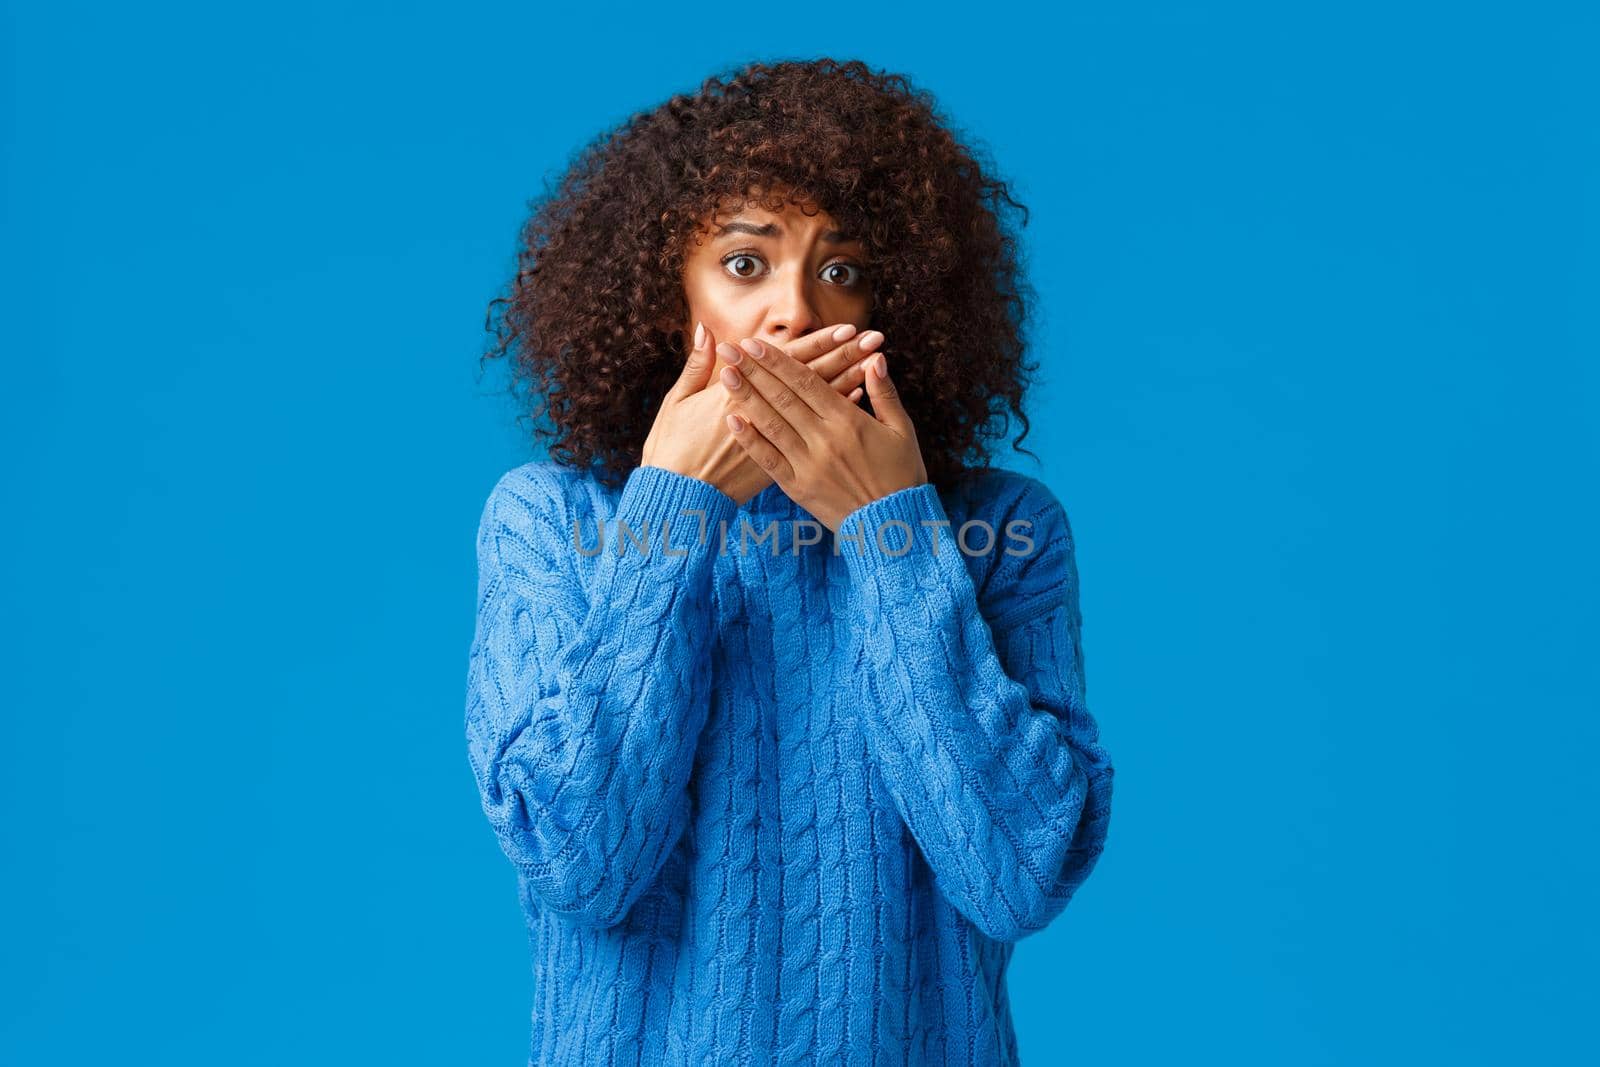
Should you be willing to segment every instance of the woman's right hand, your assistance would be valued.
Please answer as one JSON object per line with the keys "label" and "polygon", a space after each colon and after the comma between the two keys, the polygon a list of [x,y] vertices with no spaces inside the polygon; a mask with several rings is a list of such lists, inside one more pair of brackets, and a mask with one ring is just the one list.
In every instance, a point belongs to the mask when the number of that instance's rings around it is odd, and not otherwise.
{"label": "woman's right hand", "polygon": [[[679,379],[666,394],[642,450],[641,465],[661,467],[708,482],[742,505],[774,481],[726,432],[725,416],[735,409],[730,395],[717,376],[716,339],[702,324]],[[814,370],[851,401],[858,401],[864,389],[865,357],[882,345],[882,334],[874,331],[857,334],[853,325],[835,325],[817,329],[782,347],[787,354]]]}

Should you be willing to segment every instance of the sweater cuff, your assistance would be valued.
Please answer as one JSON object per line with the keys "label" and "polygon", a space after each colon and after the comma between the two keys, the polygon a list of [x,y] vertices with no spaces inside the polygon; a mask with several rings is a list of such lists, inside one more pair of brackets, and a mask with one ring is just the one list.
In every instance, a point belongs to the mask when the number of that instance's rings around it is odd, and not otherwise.
{"label": "sweater cuff", "polygon": [[956,555],[958,551],[948,516],[933,483],[925,483],[896,491],[860,507],[843,518],[835,542],[836,551],[845,557],[849,574],[855,583],[871,580],[887,571],[913,569],[929,556]]}
{"label": "sweater cuff", "polygon": [[680,561],[711,559],[715,554],[717,524],[733,519],[738,506],[730,496],[706,481],[660,467],[640,465],[629,474],[621,492],[615,514],[614,542],[606,547],[608,552],[651,557],[667,567]]}

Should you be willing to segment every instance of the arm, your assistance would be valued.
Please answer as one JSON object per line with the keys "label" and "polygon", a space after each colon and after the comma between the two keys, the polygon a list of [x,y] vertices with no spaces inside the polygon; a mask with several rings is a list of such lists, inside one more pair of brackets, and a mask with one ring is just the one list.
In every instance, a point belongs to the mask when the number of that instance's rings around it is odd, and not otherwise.
{"label": "arm", "polygon": [[[484,509],[478,537],[479,591],[475,633],[470,652],[466,720],[469,757],[485,812],[505,852],[549,909],[591,926],[615,925],[653,880],[688,822],[687,790],[696,747],[709,710],[709,651],[716,522],[735,514],[734,501],[709,483],[657,467],[639,467],[629,475],[589,581],[579,578],[578,545],[592,555],[598,534],[595,518],[583,516],[576,542],[559,472],[534,466],[512,471],[497,484]],[[650,544],[648,553],[627,539],[622,523]],[[663,553],[662,525],[669,524],[672,552]]]}
{"label": "arm", "polygon": [[[995,559],[979,593],[950,524],[938,529],[938,553],[928,522],[950,522],[940,499],[930,483],[901,490],[855,510],[840,526],[840,550],[849,562],[865,671],[864,715],[870,753],[946,899],[990,938],[1012,942],[1049,924],[1092,871],[1107,838],[1114,769],[1084,702],[1077,573],[1070,525],[1058,500],[1038,481],[1018,478],[1022,491],[1006,487],[1007,504],[977,515],[993,528]],[[975,525],[966,541],[976,552],[988,535]],[[902,555],[907,531],[890,523],[897,518],[915,533],[915,544]],[[860,538],[861,554],[844,537]],[[887,554],[875,542],[880,527]]]}

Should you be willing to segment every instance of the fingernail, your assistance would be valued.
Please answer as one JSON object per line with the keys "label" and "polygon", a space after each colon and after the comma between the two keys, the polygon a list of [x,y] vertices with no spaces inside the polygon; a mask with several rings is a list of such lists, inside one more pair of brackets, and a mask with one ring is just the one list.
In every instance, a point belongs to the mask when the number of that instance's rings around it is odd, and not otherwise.
{"label": "fingernail", "polygon": [[740,377],[737,371],[730,367],[724,367],[721,372],[721,379],[725,386],[731,389],[737,388],[740,381]]}
{"label": "fingernail", "polygon": [[740,342],[740,346],[753,357],[761,359],[764,353],[762,344],[758,341],[752,338],[746,338]]}
{"label": "fingernail", "polygon": [[743,421],[737,414],[729,414],[726,420],[731,430],[736,433],[740,432],[743,428]]}
{"label": "fingernail", "polygon": [[702,322],[697,321],[694,334],[694,348],[697,350],[703,346],[705,332]]}
{"label": "fingernail", "polygon": [[878,379],[882,380],[888,377],[886,358],[880,355],[877,360],[874,366],[874,372]]}
{"label": "fingernail", "polygon": [[858,347],[862,352],[869,353],[876,349],[884,341],[884,336],[880,331],[870,330],[862,334],[858,342]]}
{"label": "fingernail", "polygon": [[717,345],[716,351],[726,363],[736,365],[742,360],[743,354],[739,347],[727,342],[722,342]]}
{"label": "fingernail", "polygon": [[832,337],[835,342],[842,342],[848,339],[856,333],[856,327],[852,324],[844,324],[837,328],[833,333]]}

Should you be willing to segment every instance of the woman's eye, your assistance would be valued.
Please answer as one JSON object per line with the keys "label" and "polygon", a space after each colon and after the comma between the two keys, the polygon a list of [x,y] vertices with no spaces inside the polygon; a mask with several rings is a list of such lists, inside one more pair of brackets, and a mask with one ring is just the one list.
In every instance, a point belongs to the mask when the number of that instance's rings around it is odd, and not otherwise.
{"label": "woman's eye", "polygon": [[862,274],[862,268],[854,264],[842,261],[829,264],[823,268],[822,277],[831,284],[846,286],[853,286],[859,282]]}
{"label": "woman's eye", "polygon": [[738,278],[750,278],[755,276],[759,273],[761,260],[756,256],[746,253],[741,253],[730,256],[723,261],[724,268]]}

